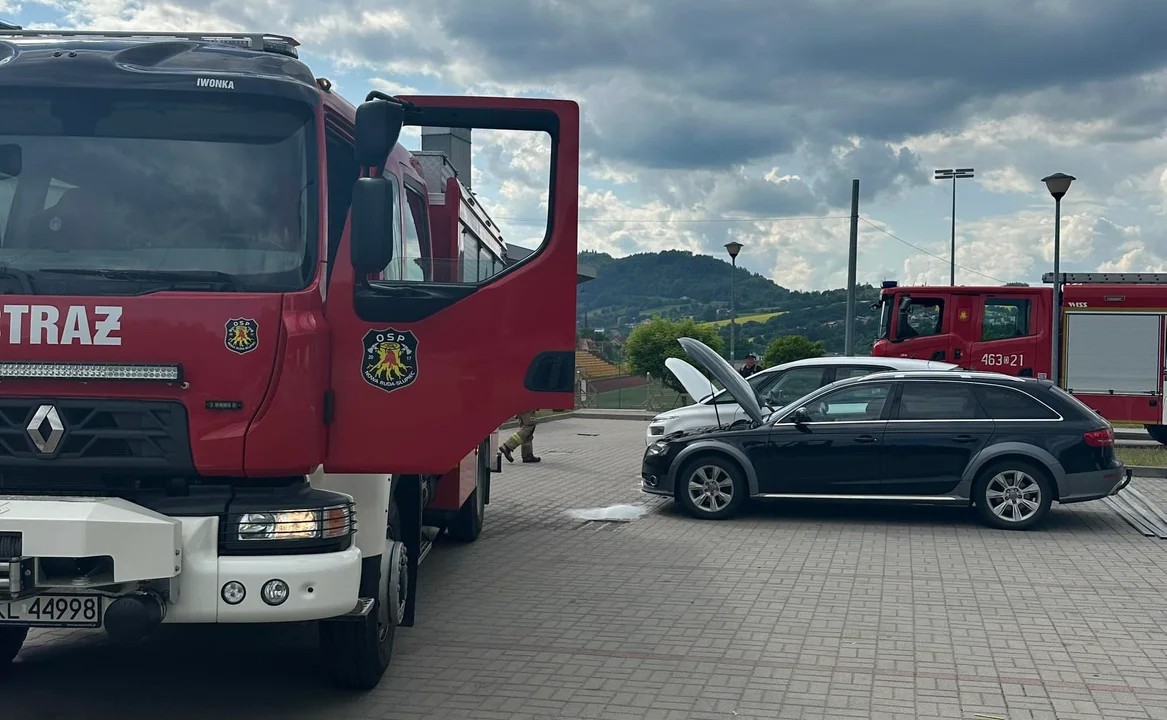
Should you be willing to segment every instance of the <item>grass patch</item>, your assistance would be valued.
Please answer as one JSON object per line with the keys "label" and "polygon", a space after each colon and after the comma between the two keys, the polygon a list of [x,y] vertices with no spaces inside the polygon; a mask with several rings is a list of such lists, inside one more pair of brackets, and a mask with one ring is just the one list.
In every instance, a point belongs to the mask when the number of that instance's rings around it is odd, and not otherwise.
{"label": "grass patch", "polygon": [[1161,446],[1157,447],[1116,447],[1116,454],[1127,466],[1153,467],[1167,467],[1167,447]]}
{"label": "grass patch", "polygon": [[[785,314],[788,311],[778,311],[774,312],[742,316],[736,319],[736,324],[743,324],[752,322],[763,323],[769,319],[775,317]],[[720,320],[701,323],[702,326],[718,327],[727,326],[730,322],[729,318],[724,320]]]}

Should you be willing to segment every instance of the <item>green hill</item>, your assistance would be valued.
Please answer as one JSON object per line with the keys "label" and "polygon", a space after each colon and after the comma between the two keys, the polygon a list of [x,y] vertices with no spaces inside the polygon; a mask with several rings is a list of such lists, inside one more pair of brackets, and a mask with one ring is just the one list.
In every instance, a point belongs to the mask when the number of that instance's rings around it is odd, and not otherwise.
{"label": "green hill", "polygon": [[[668,251],[615,258],[603,253],[581,252],[580,262],[597,268],[597,278],[578,287],[578,327],[626,333],[636,324],[655,315],[676,319],[690,316],[699,322],[715,322],[728,320],[731,264],[717,258],[684,251]],[[749,352],[762,353],[774,337],[796,333],[824,343],[829,353],[843,353],[846,289],[807,292],[791,291],[758,274],[738,267],[733,275],[738,321],[738,358]],[[867,354],[875,338],[878,318],[869,306],[878,299],[878,288],[862,284],[857,292],[855,352]],[[718,323],[718,328],[728,344],[729,323]]]}

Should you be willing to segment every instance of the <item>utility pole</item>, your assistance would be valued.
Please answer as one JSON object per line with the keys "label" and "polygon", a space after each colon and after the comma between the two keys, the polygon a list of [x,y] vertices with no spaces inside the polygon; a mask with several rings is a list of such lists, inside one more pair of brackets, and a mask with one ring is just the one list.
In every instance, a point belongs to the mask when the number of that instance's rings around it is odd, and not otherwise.
{"label": "utility pole", "polygon": [[854,179],[852,186],[849,247],[848,260],[848,274],[846,304],[845,337],[845,356],[854,356],[854,330],[856,310],[856,287],[859,198],[859,179]]}
{"label": "utility pole", "polygon": [[955,265],[956,245],[955,222],[956,198],[956,180],[974,177],[974,168],[958,168],[956,169],[941,169],[935,170],[935,180],[952,180],[952,204],[951,227],[951,252],[950,285],[955,287]]}

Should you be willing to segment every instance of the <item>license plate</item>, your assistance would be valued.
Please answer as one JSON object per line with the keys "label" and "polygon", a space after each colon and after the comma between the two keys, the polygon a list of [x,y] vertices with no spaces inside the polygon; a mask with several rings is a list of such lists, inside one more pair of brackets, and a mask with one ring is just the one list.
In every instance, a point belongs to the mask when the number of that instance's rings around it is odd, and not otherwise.
{"label": "license plate", "polygon": [[38,627],[95,628],[101,627],[103,616],[103,604],[101,596],[64,595],[42,595],[10,602],[0,602],[0,625],[13,624]]}

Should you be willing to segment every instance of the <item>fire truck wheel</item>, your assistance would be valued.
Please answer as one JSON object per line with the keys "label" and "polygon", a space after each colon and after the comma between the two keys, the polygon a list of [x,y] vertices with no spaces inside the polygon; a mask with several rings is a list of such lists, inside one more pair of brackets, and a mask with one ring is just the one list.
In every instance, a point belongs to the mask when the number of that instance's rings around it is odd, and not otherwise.
{"label": "fire truck wheel", "polygon": [[1163,425],[1152,425],[1148,424],[1143,426],[1151,438],[1163,445],[1167,445],[1167,426]]}
{"label": "fire truck wheel", "polygon": [[[360,621],[328,621],[320,623],[320,644],[322,661],[337,685],[345,689],[368,690],[376,687],[390,663],[396,627],[404,601],[405,563],[404,549],[398,542],[398,515],[396,506],[391,504],[388,521],[386,550],[382,555],[365,559],[359,593],[361,597],[375,597],[374,608]],[[390,588],[390,579],[398,577],[401,587]],[[400,566],[394,574],[392,565],[395,559]]]}
{"label": "fire truck wheel", "polygon": [[6,667],[16,656],[22,647],[28,632],[28,628],[24,627],[0,627],[0,668]]}
{"label": "fire truck wheel", "polygon": [[486,484],[490,470],[489,443],[485,442],[479,447],[476,481],[475,489],[464,503],[448,526],[448,534],[456,540],[463,542],[473,542],[479,537],[484,526]]}
{"label": "fire truck wheel", "polygon": [[973,498],[978,512],[985,522],[994,527],[1013,530],[1026,530],[1042,522],[1050,510],[1053,498],[1052,485],[1045,471],[1031,463],[1018,459],[1008,459],[993,464],[980,473],[973,487]]}

